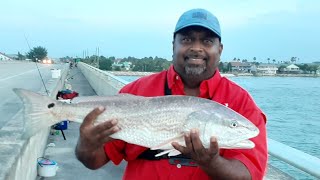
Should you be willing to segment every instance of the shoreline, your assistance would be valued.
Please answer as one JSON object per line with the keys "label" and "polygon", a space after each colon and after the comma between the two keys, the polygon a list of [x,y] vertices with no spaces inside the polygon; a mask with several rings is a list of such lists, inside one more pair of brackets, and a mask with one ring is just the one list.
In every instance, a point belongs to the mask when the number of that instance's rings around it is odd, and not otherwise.
{"label": "shoreline", "polygon": [[[236,77],[240,76],[257,77],[311,77],[315,78],[316,77],[320,77],[320,74],[260,74],[254,75],[250,73],[240,73],[236,74],[230,73],[222,73],[220,74],[224,77]],[[157,72],[145,72],[127,71],[106,71],[116,76],[145,76],[150,75],[155,73]]]}

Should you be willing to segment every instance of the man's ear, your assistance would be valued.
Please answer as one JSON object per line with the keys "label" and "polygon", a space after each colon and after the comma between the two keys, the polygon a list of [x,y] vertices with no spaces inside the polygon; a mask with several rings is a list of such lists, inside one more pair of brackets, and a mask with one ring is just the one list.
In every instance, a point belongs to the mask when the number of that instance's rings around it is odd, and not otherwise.
{"label": "man's ear", "polygon": [[174,47],[175,49],[174,44],[175,40],[173,40],[172,43],[172,49],[173,51],[171,52],[174,52]]}
{"label": "man's ear", "polygon": [[221,56],[223,49],[223,45],[224,44],[220,43],[219,49],[219,53]]}

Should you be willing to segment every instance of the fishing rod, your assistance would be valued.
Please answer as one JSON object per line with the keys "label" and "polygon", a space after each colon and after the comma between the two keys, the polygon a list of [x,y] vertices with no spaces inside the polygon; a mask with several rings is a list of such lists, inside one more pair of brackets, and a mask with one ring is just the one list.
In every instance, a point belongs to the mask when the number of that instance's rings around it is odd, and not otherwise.
{"label": "fishing rod", "polygon": [[[45,89],[47,95],[49,96],[49,91],[48,91],[43,79],[42,75],[39,68],[37,64],[37,59],[36,57],[35,62],[36,66],[41,79],[43,85]],[[27,38],[25,35],[24,33],[24,35],[25,39],[31,53],[31,51],[32,51]],[[35,58],[34,54],[33,57],[34,58]]]}

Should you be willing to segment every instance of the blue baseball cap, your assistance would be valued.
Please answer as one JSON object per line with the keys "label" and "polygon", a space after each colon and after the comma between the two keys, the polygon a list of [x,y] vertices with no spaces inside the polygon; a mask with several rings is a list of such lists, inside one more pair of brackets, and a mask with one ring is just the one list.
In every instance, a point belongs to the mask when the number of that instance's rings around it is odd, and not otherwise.
{"label": "blue baseball cap", "polygon": [[208,29],[218,35],[221,40],[221,34],[220,25],[218,19],[213,14],[208,11],[204,9],[191,9],[191,10],[184,12],[180,17],[176,25],[174,33],[184,28],[191,26],[200,26]]}

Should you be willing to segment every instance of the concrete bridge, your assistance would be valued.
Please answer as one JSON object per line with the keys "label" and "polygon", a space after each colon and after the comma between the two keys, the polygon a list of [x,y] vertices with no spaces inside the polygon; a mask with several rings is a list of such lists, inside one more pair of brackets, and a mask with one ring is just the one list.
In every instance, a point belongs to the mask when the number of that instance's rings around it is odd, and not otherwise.
{"label": "concrete bridge", "polygon": [[[21,87],[45,94],[47,92],[50,97],[54,98],[58,90],[70,87],[82,96],[97,95],[103,96],[116,94],[127,82],[117,77],[110,73],[105,72],[83,63],[79,63],[78,68],[68,69],[67,65],[41,65],[40,68],[44,77],[45,90],[42,85],[35,80],[39,77],[33,65],[17,64],[13,66],[7,65],[5,69],[1,69],[2,67],[0,63],[0,81],[6,88],[0,88],[0,92],[11,92],[2,97],[5,102],[10,102],[15,104],[8,110],[1,112],[2,119],[0,128],[0,179],[13,179],[17,180],[24,179],[114,179],[121,179],[126,163],[122,162],[119,166],[115,166],[111,163],[95,171],[90,170],[84,167],[76,158],[74,154],[74,150],[79,134],[79,123],[68,123],[68,130],[64,131],[66,141],[60,134],[50,133],[50,129],[39,130],[38,134],[26,140],[21,139],[23,127],[22,106],[20,101],[14,95],[10,90],[14,87]],[[269,154],[306,172],[316,177],[320,177],[319,171],[320,164],[320,160],[309,155],[275,141],[268,139]],[[51,178],[45,178],[37,176],[37,157],[45,157],[56,161],[59,166],[56,176]],[[270,165],[265,179],[293,179],[293,178]],[[57,68],[61,69],[61,76],[55,80],[50,77],[50,69]],[[17,72],[12,73],[13,69],[18,69]],[[6,106],[6,104],[0,104],[2,106]],[[7,116],[4,114],[12,114]]]}

